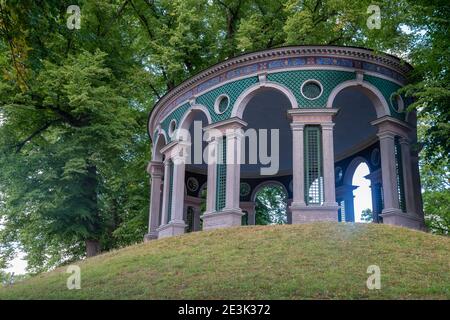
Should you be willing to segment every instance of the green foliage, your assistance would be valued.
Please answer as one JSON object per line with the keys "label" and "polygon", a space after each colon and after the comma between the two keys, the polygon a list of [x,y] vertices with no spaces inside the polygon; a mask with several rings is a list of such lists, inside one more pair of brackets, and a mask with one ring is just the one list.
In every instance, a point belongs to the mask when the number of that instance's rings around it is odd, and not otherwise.
{"label": "green foliage", "polygon": [[373,217],[372,210],[369,208],[365,209],[361,212],[361,221],[366,222],[371,222],[373,221]]}
{"label": "green foliage", "polygon": [[284,191],[281,186],[275,185],[270,185],[262,188],[257,192],[255,200],[256,205],[255,209],[256,213],[255,217],[257,225],[280,224],[287,224],[287,213],[286,215],[287,207],[286,201],[287,203],[286,195]]}
{"label": "green foliage", "polygon": [[[97,3],[105,12],[98,12],[90,1],[84,4],[83,29],[71,32],[65,27],[65,5],[59,9],[53,2],[43,7],[28,1],[18,8],[9,3],[2,7],[2,25],[3,40],[10,42],[15,50],[22,50],[16,43],[24,41],[32,49],[20,53],[10,51],[7,45],[1,47],[2,67],[7,72],[0,88],[0,112],[2,119],[0,130],[0,182],[1,203],[0,214],[3,220],[1,256],[6,260],[12,259],[11,249],[17,246],[26,253],[30,271],[46,270],[63,262],[77,259],[85,255],[85,241],[99,241],[104,250],[139,241],[145,230],[148,187],[145,178],[145,151],[148,147],[142,127],[148,110],[143,103],[149,102],[148,96],[142,94],[144,83],[133,73],[140,65],[133,59],[133,52],[116,47],[118,42],[129,42],[117,29],[110,41],[85,41],[87,36],[98,40],[105,31],[99,26],[117,9],[113,4]],[[21,69],[9,63],[16,56],[27,56],[19,65]],[[34,29],[34,14],[40,23]]]}
{"label": "green foliage", "polygon": [[450,159],[450,45],[450,19],[450,4],[446,1],[414,1],[414,11],[422,13],[415,16],[412,31],[415,35],[415,42],[411,52],[411,57],[415,67],[413,77],[414,82],[403,89],[406,95],[412,97],[414,102],[409,106],[409,110],[416,110],[419,117],[421,140],[423,144],[426,161],[439,163],[443,159],[448,163]]}
{"label": "green foliage", "polygon": [[[435,206],[435,200],[446,198],[448,187],[443,188],[442,180],[432,183],[440,165],[448,169],[448,161],[436,165],[438,159],[449,159],[449,131],[448,26],[449,6],[446,1],[377,1],[382,14],[381,29],[369,30],[366,25],[368,7],[373,1],[335,0],[161,0],[149,1],[127,0],[34,1],[0,0],[0,7],[0,200],[0,218],[4,226],[0,233],[0,269],[12,259],[16,250],[21,249],[26,253],[31,271],[39,271],[85,256],[85,240],[99,240],[103,251],[140,241],[146,228],[148,213],[148,178],[144,170],[150,155],[146,128],[146,117],[152,106],[163,94],[190,76],[215,63],[244,52],[283,45],[316,44],[357,45],[409,56],[417,71],[412,85],[406,88],[406,94],[414,97],[420,125],[420,139],[424,144],[425,161],[421,162],[425,193],[425,211],[432,217],[443,212],[443,207]],[[260,223],[281,223],[281,194],[267,193],[267,199],[259,199]],[[81,9],[81,30],[70,30],[66,27],[67,7],[77,3]],[[411,33],[404,32],[404,26],[410,27]]]}

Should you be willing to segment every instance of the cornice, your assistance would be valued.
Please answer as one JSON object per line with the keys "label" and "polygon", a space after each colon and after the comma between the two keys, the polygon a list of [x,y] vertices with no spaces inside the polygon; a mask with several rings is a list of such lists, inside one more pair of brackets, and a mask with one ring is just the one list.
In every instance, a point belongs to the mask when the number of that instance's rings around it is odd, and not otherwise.
{"label": "cornice", "polygon": [[[400,59],[391,55],[376,52],[368,49],[355,47],[333,46],[291,46],[271,49],[244,54],[224,61],[216,64],[192,77],[186,80],[163,96],[155,105],[149,116],[149,123],[153,129],[153,120],[161,110],[161,107],[173,103],[187,94],[189,90],[210,80],[227,71],[231,71],[235,68],[249,66],[255,63],[260,63],[269,62],[274,59],[291,58],[320,57],[328,57],[358,60],[375,64],[381,67],[387,68],[397,73],[406,78],[409,71],[412,70],[412,66]],[[261,70],[248,73],[248,76],[261,74]],[[194,94],[186,98],[187,101],[197,96]]]}

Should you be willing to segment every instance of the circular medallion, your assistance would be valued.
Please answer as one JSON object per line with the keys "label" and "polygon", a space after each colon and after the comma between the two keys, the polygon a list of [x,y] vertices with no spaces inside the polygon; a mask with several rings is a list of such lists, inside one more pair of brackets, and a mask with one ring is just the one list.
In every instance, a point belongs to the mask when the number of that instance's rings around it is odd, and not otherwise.
{"label": "circular medallion", "polygon": [[391,106],[395,111],[399,113],[404,111],[404,103],[402,98],[400,94],[397,93],[393,93],[390,97],[390,102]]}
{"label": "circular medallion", "polygon": [[194,192],[198,190],[199,184],[197,179],[193,177],[189,177],[186,184],[189,191]]}
{"label": "circular medallion", "polygon": [[380,152],[378,148],[374,148],[371,154],[371,161],[372,165],[377,166],[380,164]]}
{"label": "circular medallion", "polygon": [[245,182],[241,183],[240,184],[240,195],[241,197],[245,197],[249,195],[251,190],[251,188],[249,184]]}
{"label": "circular medallion", "polygon": [[228,96],[225,94],[221,94],[216,100],[214,107],[215,111],[217,114],[221,114],[225,112],[228,108],[230,104],[230,100]]}
{"label": "circular medallion", "polygon": [[303,96],[307,99],[312,100],[314,100],[320,97],[323,91],[323,90],[322,86],[320,82],[316,80],[307,80],[302,84],[301,88],[301,92]]}
{"label": "circular medallion", "polygon": [[173,121],[172,119],[169,125],[169,136],[172,137],[175,132],[177,124],[177,122],[174,118]]}

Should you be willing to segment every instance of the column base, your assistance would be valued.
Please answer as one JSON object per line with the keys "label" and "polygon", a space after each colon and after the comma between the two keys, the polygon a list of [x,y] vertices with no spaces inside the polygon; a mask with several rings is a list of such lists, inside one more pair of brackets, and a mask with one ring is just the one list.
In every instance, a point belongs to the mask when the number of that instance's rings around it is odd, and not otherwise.
{"label": "column base", "polygon": [[292,216],[292,224],[298,224],[315,222],[324,221],[329,221],[338,222],[338,205],[319,205],[315,206],[311,205],[309,206],[301,204],[300,205],[293,203],[290,207],[291,212]]}
{"label": "column base", "polygon": [[415,215],[409,213],[405,213],[400,210],[396,209],[389,209],[383,210],[381,215],[379,216],[383,218],[383,224],[395,225],[409,228],[419,230],[426,231],[425,227],[424,222],[421,218]]}
{"label": "column base", "polygon": [[244,214],[241,209],[225,209],[221,211],[205,213],[202,217],[203,221],[203,230],[208,230],[220,228],[224,228],[236,226],[241,226],[242,222],[242,217]]}
{"label": "column base", "polygon": [[156,232],[150,232],[144,235],[144,242],[149,242],[149,241],[158,239],[158,233]]}
{"label": "column base", "polygon": [[168,224],[160,226],[157,230],[158,234],[158,239],[169,237],[185,233],[186,224],[182,221],[177,220],[173,220],[168,223]]}

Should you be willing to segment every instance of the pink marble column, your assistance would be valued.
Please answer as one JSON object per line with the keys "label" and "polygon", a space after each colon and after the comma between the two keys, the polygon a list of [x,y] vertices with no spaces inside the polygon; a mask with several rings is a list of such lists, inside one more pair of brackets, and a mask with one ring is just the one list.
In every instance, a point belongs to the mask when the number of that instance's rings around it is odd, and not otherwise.
{"label": "pink marble column", "polygon": [[222,210],[217,211],[215,201],[217,193],[216,186],[217,178],[217,166],[213,167],[208,167],[208,175],[211,171],[212,178],[208,177],[208,194],[210,185],[215,189],[214,198],[209,198],[207,211],[203,216],[203,228],[206,230],[211,229],[228,227],[241,225],[241,220],[243,213],[239,207],[240,187],[240,169],[242,133],[241,128],[247,125],[244,121],[238,118],[232,118],[210,125],[204,129],[209,132],[214,131],[220,133],[221,138],[217,137],[217,134],[213,134],[218,141],[216,148],[218,153],[220,139],[226,139],[226,183],[225,206]]}
{"label": "pink marble column", "polygon": [[151,176],[150,206],[149,215],[149,222],[148,233],[144,237],[144,241],[152,240],[157,238],[157,229],[161,222],[159,221],[161,209],[161,187],[163,183],[162,179],[164,171],[164,163],[156,161],[151,161],[147,167],[147,171]]}
{"label": "pink marble column", "polygon": [[396,166],[395,151],[395,133],[388,131],[383,131],[378,134],[380,142],[381,165],[382,169],[383,193],[384,208],[382,212],[383,214],[388,213],[397,213],[401,212],[399,205],[397,178]]}
{"label": "pink marble column", "polygon": [[416,208],[416,201],[414,195],[413,183],[412,172],[412,168],[411,153],[409,141],[407,138],[401,138],[400,141],[401,150],[403,167],[403,172],[405,191],[405,197],[407,212],[411,214],[417,215]]}
{"label": "pink marble column", "polygon": [[293,139],[292,143],[293,153],[293,197],[291,205],[299,207],[300,206],[305,206],[304,171],[304,123],[291,123],[292,135]]}
{"label": "pink marble column", "polygon": [[402,155],[403,172],[405,187],[405,198],[407,202],[407,212],[402,212],[399,203],[395,149],[395,137],[400,137],[400,140],[407,138],[411,130],[410,124],[389,116],[385,116],[370,123],[378,128],[378,135],[380,142],[381,163],[384,207],[380,216],[383,218],[383,223],[403,226],[416,229],[423,229],[423,219],[414,212],[415,205],[411,205],[414,201],[411,186],[413,185],[412,178],[410,151],[406,144],[407,140],[403,140]]}
{"label": "pink marble column", "polygon": [[[185,184],[184,180],[185,174],[185,165],[187,157],[187,149],[190,145],[188,143],[180,141],[173,141],[164,147],[161,152],[165,154],[166,163],[165,174],[166,179],[165,184],[163,202],[163,224],[157,229],[158,233],[158,238],[168,237],[184,233],[186,225],[183,218],[184,216],[184,201],[185,191],[184,193]],[[171,199],[169,199],[170,189],[170,174],[172,170],[172,185]],[[171,213],[170,221],[168,215],[169,209],[170,207]]]}
{"label": "pink marble column", "polygon": [[[334,170],[333,131],[333,116],[337,113],[337,109],[313,109],[299,108],[289,110],[288,113],[292,118],[291,126],[293,135],[293,200],[290,208],[293,224],[320,221],[338,221],[338,207],[335,197]],[[306,205],[305,200],[305,193],[307,193],[304,183],[305,171],[304,164],[304,128],[308,125],[321,126],[322,138],[324,193],[324,203],[320,205]]]}
{"label": "pink marble column", "polygon": [[337,207],[335,192],[334,164],[334,160],[333,131],[334,123],[330,122],[321,124],[322,132],[323,161],[324,189],[324,206],[333,207]]}

